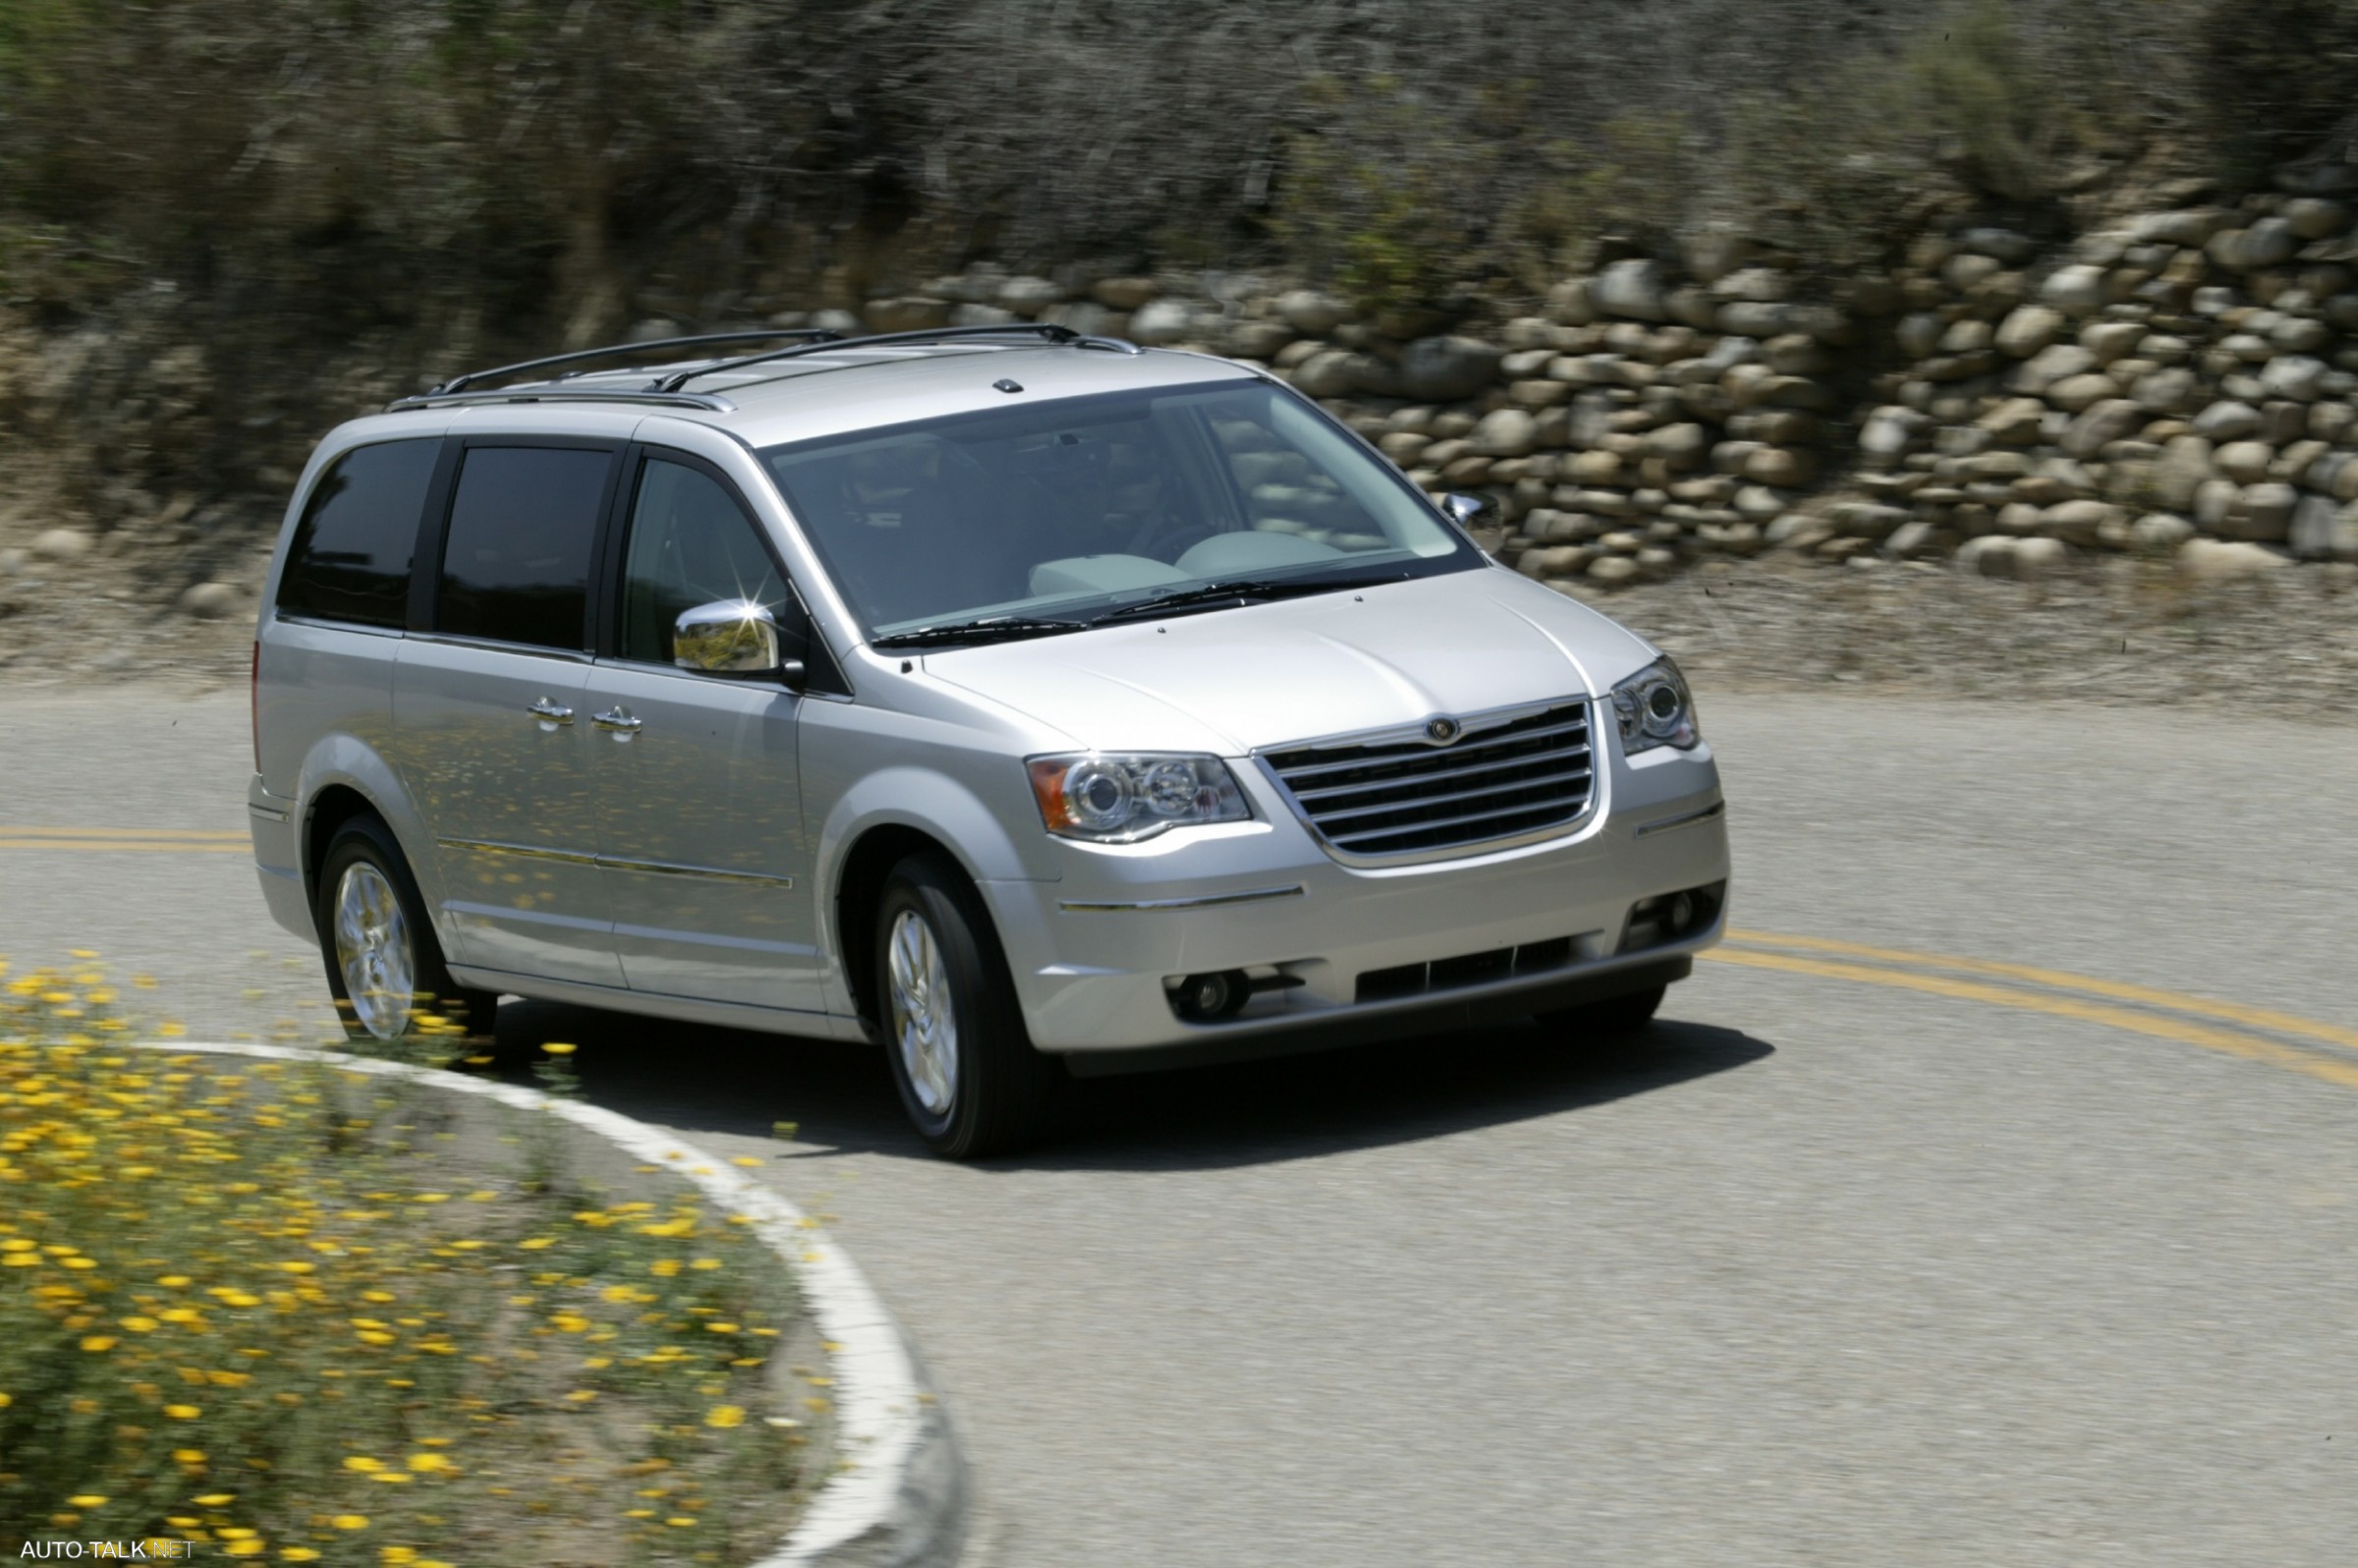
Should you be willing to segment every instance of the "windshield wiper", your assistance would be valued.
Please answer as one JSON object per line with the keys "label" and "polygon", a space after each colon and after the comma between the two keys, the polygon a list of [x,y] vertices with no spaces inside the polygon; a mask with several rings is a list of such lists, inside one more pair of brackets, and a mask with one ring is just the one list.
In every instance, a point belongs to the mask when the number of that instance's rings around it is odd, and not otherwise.
{"label": "windshield wiper", "polygon": [[1267,580],[1240,579],[1204,584],[1111,609],[1093,617],[1086,625],[1096,626],[1134,619],[1151,618],[1174,610],[1240,605],[1254,601],[1313,594],[1375,584],[1405,580],[1410,574],[1404,572],[1346,578],[1318,578]]}
{"label": "windshield wiper", "polygon": [[967,621],[929,625],[870,639],[870,648],[920,647],[957,643],[983,643],[1072,632],[1085,629],[1089,623],[1066,620],[1005,615]]}

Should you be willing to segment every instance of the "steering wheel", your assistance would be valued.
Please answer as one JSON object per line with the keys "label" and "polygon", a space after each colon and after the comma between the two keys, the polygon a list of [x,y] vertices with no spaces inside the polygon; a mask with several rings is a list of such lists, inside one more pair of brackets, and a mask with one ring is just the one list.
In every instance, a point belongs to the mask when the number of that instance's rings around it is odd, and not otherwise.
{"label": "steering wheel", "polygon": [[1215,531],[1199,521],[1181,517],[1167,510],[1160,510],[1137,529],[1129,541],[1127,553],[1172,564],[1189,546],[1212,535]]}

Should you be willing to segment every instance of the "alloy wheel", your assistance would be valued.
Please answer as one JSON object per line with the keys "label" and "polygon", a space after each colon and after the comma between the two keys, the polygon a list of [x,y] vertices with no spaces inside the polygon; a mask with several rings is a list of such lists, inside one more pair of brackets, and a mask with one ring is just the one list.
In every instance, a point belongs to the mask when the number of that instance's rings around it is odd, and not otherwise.
{"label": "alloy wheel", "polygon": [[946,1114],[956,1097],[958,1072],[957,1026],[953,993],[939,943],[925,918],[913,910],[904,910],[894,920],[888,939],[887,963],[893,1034],[907,1081],[925,1112],[931,1117]]}
{"label": "alloy wheel", "polygon": [[357,1020],[375,1038],[390,1040],[406,1033],[416,989],[416,964],[401,901],[389,880],[377,867],[363,860],[348,867],[339,880],[335,900],[334,933],[339,969]]}

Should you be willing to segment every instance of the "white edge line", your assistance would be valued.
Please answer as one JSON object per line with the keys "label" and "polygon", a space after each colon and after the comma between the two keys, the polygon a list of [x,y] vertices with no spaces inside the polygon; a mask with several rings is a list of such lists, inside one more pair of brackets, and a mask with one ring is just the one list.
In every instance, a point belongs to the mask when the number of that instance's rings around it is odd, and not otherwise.
{"label": "white edge line", "polygon": [[836,1419],[834,1470],[782,1545],[748,1568],[807,1568],[853,1541],[895,1523],[907,1475],[917,1466],[928,1435],[947,1442],[946,1425],[926,1417],[933,1400],[898,1324],[853,1260],[790,1202],[729,1168],[724,1160],[684,1140],[620,1113],[513,1085],[347,1053],[250,1042],[136,1040],[108,1042],[166,1052],[203,1052],[314,1063],[340,1070],[405,1078],[428,1086],[494,1099],[515,1109],[551,1113],[693,1183],[713,1201],[749,1217],[751,1230],[784,1262],[796,1279],[821,1338],[837,1348],[829,1352]]}

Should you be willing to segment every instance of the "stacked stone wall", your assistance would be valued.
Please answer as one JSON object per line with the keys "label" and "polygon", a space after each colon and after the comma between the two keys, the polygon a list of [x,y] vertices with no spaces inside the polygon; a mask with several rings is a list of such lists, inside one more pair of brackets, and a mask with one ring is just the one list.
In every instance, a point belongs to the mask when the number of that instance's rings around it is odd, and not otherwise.
{"label": "stacked stone wall", "polygon": [[1632,254],[1555,284],[1536,308],[1360,312],[1326,292],[1248,276],[1008,276],[981,268],[853,312],[782,317],[876,331],[1035,319],[1263,364],[1345,420],[1429,492],[1479,491],[1496,499],[1498,526],[1485,542],[1524,573],[1560,586],[1660,580],[1700,557],[1784,550],[1834,563],[1941,560],[1987,576],[2035,577],[2103,553],[2171,554],[2202,575],[2257,571],[2297,561],[2358,561],[2358,220],[2339,194],[2307,190],[2153,210],[2114,226],[2056,241],[1975,220],[1921,237],[1891,272],[1814,288],[1735,236],[1704,236],[1674,260]]}

